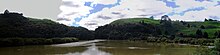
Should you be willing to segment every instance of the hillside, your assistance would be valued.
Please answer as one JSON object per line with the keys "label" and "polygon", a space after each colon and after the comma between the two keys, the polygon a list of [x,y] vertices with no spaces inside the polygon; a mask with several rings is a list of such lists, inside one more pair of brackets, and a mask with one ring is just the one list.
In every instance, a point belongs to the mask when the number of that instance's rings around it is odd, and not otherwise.
{"label": "hillside", "polygon": [[162,22],[161,20],[156,20],[148,18],[131,18],[127,19],[123,19],[117,20],[107,25],[100,27],[96,29],[97,36],[95,37],[102,38],[106,38],[111,39],[114,35],[114,38],[113,39],[118,37],[120,39],[130,39],[136,38],[140,39],[147,38],[150,36],[154,36],[157,37],[162,36],[173,37],[171,36],[179,37],[196,38],[214,38],[219,37],[220,23],[219,21],[212,21],[196,22],[177,21],[166,21]]}
{"label": "hillside", "polygon": [[148,18],[131,18],[127,19],[120,19],[115,21],[109,24],[116,25],[120,25],[121,23],[121,25],[129,23],[140,23],[142,21],[146,22],[144,23],[152,24],[156,24],[156,25],[160,24],[160,21],[158,20],[156,20]]}
{"label": "hillside", "polygon": [[89,40],[94,39],[94,37],[93,32],[86,29],[87,28],[79,27],[73,27],[67,26],[63,24],[58,23],[47,19],[38,19],[34,18],[24,17],[23,14],[19,13],[10,12],[7,10],[2,14],[0,14],[0,47],[18,46],[29,45],[38,45],[55,44],[64,43],[73,42],[81,40]]}
{"label": "hillside", "polygon": [[24,17],[23,14],[16,13],[12,12],[10,12],[7,10],[4,12],[6,13],[0,14],[0,33],[1,37],[0,38],[12,38],[16,37],[23,38],[54,38],[71,37],[75,37],[81,39],[92,39],[93,37],[92,32],[86,29],[87,28],[79,27],[70,27],[63,24],[58,23],[47,19],[38,19],[34,18]]}

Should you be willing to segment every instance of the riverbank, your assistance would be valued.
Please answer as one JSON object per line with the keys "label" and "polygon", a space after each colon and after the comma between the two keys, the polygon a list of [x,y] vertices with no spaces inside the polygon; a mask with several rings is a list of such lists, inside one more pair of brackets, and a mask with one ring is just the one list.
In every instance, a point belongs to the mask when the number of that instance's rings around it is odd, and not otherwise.
{"label": "riverbank", "polygon": [[[32,45],[48,45],[57,46],[66,47],[73,46],[77,46],[85,44],[97,42],[104,41],[106,40],[84,40],[86,41],[79,40],[76,38],[1,38],[0,41],[0,47],[4,47],[17,46]],[[183,45],[192,45],[199,46],[197,45],[206,46],[213,46],[214,40],[215,39],[207,39],[201,38],[197,39],[195,38],[176,38],[172,40],[167,38],[149,38],[145,39],[141,39],[143,40],[137,39],[131,39],[126,41],[140,41],[144,42],[157,43],[173,43]],[[72,43],[73,42],[75,43]],[[63,44],[64,43],[66,44]]]}
{"label": "riverbank", "polygon": [[164,43],[176,43],[185,44],[198,45],[211,46],[215,45],[214,44],[215,39],[211,39],[201,38],[177,38],[171,39],[164,37],[152,37],[152,38],[138,39],[131,39],[128,41],[143,41],[141,40],[148,42]]}
{"label": "riverbank", "polygon": [[136,41],[132,40],[87,40],[83,41],[73,42],[68,43],[54,44],[50,45],[50,46],[59,47],[70,47],[85,46],[89,46],[93,44],[93,43],[104,42],[116,42],[114,43],[121,42],[128,42],[132,44],[133,43],[138,43],[136,42],[145,43],[153,43],[157,45],[161,45],[168,46],[166,45],[173,46],[188,46],[195,47],[199,47],[203,48],[201,47],[208,48],[214,48],[214,46],[213,45],[207,46],[209,45],[198,45],[186,43],[175,43],[161,42],[149,42],[146,40],[134,40]]}
{"label": "riverbank", "polygon": [[80,41],[76,38],[0,38],[0,47],[4,47],[17,46],[32,45],[48,45],[55,44],[66,43]]}

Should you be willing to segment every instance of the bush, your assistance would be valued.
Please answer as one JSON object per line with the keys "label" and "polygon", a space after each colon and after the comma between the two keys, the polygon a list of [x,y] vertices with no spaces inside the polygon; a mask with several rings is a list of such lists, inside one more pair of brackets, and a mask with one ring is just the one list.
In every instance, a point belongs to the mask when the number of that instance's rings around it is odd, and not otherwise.
{"label": "bush", "polygon": [[220,39],[216,39],[214,43],[215,49],[220,52]]}
{"label": "bush", "polygon": [[79,40],[76,38],[53,38],[49,39],[43,38],[3,38],[1,39],[0,40],[0,47],[12,46],[16,46],[29,45],[39,45],[52,44],[65,43],[70,42],[74,42]]}

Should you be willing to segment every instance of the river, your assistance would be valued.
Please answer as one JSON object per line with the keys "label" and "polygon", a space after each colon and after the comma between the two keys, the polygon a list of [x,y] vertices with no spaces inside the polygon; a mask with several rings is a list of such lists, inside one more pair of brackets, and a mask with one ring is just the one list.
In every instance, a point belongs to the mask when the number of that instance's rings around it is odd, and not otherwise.
{"label": "river", "polygon": [[27,46],[9,47],[1,47],[0,50],[0,55],[192,55],[195,51],[198,46],[182,45],[176,44],[158,43],[150,43],[143,41],[118,41],[114,40],[110,41],[100,40],[92,40],[90,41],[85,41],[69,43],[62,44],[46,45],[41,45]]}

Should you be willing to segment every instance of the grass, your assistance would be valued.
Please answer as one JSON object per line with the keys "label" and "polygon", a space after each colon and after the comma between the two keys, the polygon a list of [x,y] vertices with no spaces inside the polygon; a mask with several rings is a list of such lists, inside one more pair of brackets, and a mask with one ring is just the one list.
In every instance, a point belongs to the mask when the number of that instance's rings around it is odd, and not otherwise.
{"label": "grass", "polygon": [[117,20],[111,23],[112,24],[114,24],[121,25],[129,23],[141,23],[139,22],[144,21],[144,23],[153,24],[160,24],[160,21],[159,20],[155,20],[147,18],[132,18],[128,19],[123,19]]}
{"label": "grass", "polygon": [[[212,21],[198,22],[187,22],[185,23],[190,24],[191,27],[189,28],[188,29],[187,25],[182,25],[182,23],[175,21],[172,22],[174,27],[175,25],[177,29],[178,28],[180,30],[178,31],[187,35],[195,35],[196,31],[199,29],[200,29],[204,32],[207,32],[210,38],[214,38],[215,37],[214,34],[215,32],[220,30],[220,22],[216,21]],[[156,25],[159,25],[160,24],[160,20],[156,20],[147,18],[132,18],[128,19],[123,19],[117,20],[111,23],[111,24],[116,25],[122,25],[128,23],[141,23],[139,22],[144,21],[144,23]],[[205,26],[205,29],[202,29],[200,28],[202,25]]]}
{"label": "grass", "polygon": [[205,32],[207,32],[210,38],[214,38],[216,36],[214,34],[215,32],[220,30],[220,28],[216,28],[214,29],[204,29]]}

